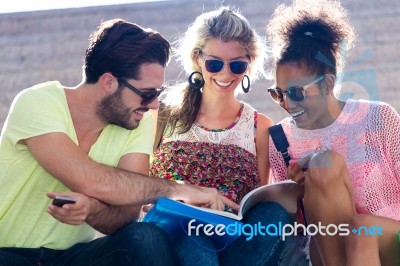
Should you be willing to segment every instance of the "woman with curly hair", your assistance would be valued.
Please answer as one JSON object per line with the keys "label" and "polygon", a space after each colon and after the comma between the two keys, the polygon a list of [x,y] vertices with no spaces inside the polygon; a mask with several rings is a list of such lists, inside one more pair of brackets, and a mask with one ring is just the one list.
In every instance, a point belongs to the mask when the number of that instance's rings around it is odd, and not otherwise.
{"label": "woman with curly hair", "polygon": [[[344,101],[334,95],[344,66],[344,55],[353,44],[355,33],[349,22],[346,10],[336,1],[320,0],[318,1],[295,1],[290,5],[282,5],[277,8],[267,26],[269,40],[274,56],[276,85],[267,90],[273,100],[291,116],[280,122],[289,141],[289,155],[301,163],[291,165],[287,170],[282,157],[270,141],[270,161],[273,181],[292,179],[304,185],[304,202],[306,217],[309,223],[323,226],[349,224],[348,236],[340,236],[337,231],[327,229],[313,236],[310,249],[313,265],[400,265],[400,255],[397,234],[400,229],[400,143],[400,117],[392,107],[385,103],[351,99]],[[375,236],[368,235],[360,229],[356,233],[349,231],[360,226],[382,228]]]}

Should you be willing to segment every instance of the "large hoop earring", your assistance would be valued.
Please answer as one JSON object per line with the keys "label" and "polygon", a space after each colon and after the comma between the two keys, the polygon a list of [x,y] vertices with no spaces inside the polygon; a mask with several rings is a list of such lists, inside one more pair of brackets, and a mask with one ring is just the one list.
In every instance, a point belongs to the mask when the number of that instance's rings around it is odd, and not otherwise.
{"label": "large hoop earring", "polygon": [[[197,71],[193,71],[188,78],[189,87],[197,90],[201,90],[203,87],[205,83],[202,73]],[[201,76],[199,77],[201,78],[196,78],[195,75]]]}
{"label": "large hoop earring", "polygon": [[[244,93],[248,93],[250,89],[250,78],[246,75],[244,75],[244,78],[242,80],[242,88],[244,92]],[[244,80],[246,79],[247,81],[247,85],[245,88],[244,84]]]}

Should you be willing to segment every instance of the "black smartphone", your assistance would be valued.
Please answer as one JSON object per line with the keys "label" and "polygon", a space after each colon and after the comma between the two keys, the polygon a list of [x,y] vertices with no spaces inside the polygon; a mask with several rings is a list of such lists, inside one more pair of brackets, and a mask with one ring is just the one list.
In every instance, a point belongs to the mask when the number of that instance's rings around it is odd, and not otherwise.
{"label": "black smartphone", "polygon": [[53,198],[52,204],[56,206],[61,207],[65,204],[72,204],[76,203],[77,199],[76,198],[67,196],[62,196],[58,195]]}

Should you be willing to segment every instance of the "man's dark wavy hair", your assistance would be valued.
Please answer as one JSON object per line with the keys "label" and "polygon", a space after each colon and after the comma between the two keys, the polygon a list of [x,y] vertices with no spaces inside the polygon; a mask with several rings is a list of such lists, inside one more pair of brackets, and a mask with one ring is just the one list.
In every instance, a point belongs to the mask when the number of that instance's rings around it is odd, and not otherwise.
{"label": "man's dark wavy hair", "polygon": [[136,24],[120,19],[113,19],[101,23],[97,31],[93,32],[89,39],[90,43],[87,49],[83,67],[84,75],[84,82],[90,84],[96,83],[101,75],[108,72],[118,78],[125,79],[140,79],[139,74],[140,66],[145,63],[157,63],[165,67],[169,61],[171,52],[171,47],[168,41],[162,37],[159,33],[151,29],[146,29]]}

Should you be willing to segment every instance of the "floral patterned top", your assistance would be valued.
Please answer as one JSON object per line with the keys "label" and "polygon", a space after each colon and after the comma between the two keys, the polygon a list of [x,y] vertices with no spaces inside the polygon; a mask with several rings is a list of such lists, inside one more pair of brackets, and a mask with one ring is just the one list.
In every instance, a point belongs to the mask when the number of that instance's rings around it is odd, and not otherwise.
{"label": "floral patterned top", "polygon": [[226,129],[214,130],[210,130],[194,123],[189,131],[183,134],[174,134],[171,136],[164,136],[163,140],[159,148],[155,149],[154,158],[150,168],[150,175],[173,180],[181,180],[188,183],[208,187],[212,187],[216,188],[225,196],[238,203],[244,195],[259,185],[260,179],[258,174],[255,144],[255,135],[256,129],[257,113],[250,105],[243,103],[235,123]]}

